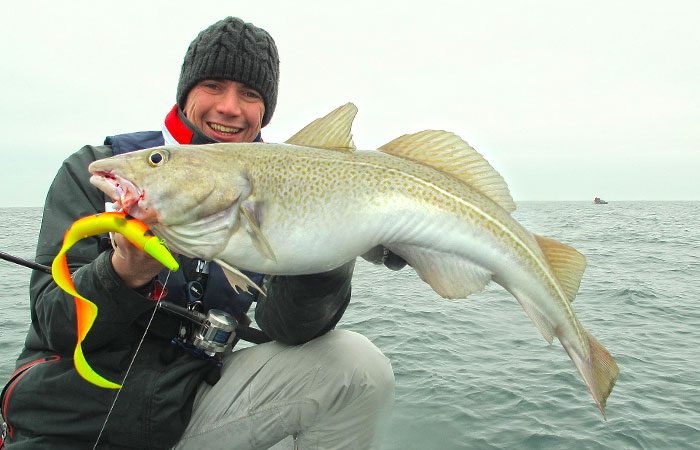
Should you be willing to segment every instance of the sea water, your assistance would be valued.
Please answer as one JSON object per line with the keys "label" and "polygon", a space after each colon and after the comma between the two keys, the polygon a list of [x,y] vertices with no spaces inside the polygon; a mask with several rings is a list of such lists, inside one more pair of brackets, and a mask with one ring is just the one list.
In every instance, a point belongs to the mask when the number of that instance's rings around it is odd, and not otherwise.
{"label": "sea water", "polygon": [[[514,216],[531,231],[572,245],[587,256],[588,264],[574,308],[580,321],[614,355],[621,372],[607,405],[607,419],[603,419],[559,341],[547,345],[515,300],[502,287],[492,284],[483,292],[457,302],[440,299],[409,267],[395,273],[359,259],[353,281],[353,299],[339,326],[365,334],[391,359],[396,377],[396,401],[382,441],[382,449],[486,449],[490,448],[557,449],[670,449],[700,448],[700,202],[612,202],[604,206],[585,202],[520,202]],[[30,318],[28,307],[28,269],[0,260],[0,380],[6,380],[20,351]],[[41,213],[41,208],[0,208],[0,251],[33,260]]]}

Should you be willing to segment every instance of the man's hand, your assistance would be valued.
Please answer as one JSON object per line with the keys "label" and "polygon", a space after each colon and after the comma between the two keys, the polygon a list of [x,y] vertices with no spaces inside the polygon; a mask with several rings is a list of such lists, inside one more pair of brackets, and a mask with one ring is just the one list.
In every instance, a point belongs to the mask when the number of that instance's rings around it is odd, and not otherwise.
{"label": "man's hand", "polygon": [[406,266],[407,262],[402,258],[379,244],[378,246],[374,247],[364,254],[360,255],[366,260],[377,265],[383,264],[388,268],[392,270],[399,270]]}
{"label": "man's hand", "polygon": [[161,263],[154,259],[146,253],[140,250],[132,244],[122,234],[114,233],[113,240],[114,252],[111,259],[112,264],[117,274],[120,276],[127,286],[133,289],[143,286],[152,280],[164,267]]}

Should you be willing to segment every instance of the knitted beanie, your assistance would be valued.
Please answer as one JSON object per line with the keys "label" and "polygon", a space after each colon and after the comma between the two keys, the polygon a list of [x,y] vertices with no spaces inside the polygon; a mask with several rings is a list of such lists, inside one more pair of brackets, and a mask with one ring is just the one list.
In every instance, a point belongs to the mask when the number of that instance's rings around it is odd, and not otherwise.
{"label": "knitted beanie", "polygon": [[184,58],[177,90],[177,103],[183,109],[189,91],[199,82],[206,79],[224,79],[240,82],[260,93],[264,102],[265,110],[262,122],[263,127],[269,123],[276,107],[279,78],[279,58],[275,43],[271,36],[264,30],[234,17],[228,17],[204,29],[191,43]]}

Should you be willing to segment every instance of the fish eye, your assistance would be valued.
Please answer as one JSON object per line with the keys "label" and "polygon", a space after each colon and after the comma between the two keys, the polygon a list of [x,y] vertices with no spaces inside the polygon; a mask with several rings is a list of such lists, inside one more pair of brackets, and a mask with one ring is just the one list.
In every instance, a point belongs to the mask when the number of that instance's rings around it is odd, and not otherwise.
{"label": "fish eye", "polygon": [[155,167],[160,166],[164,161],[165,163],[165,156],[162,152],[155,150],[157,151],[154,151],[148,155],[148,162],[150,166]]}

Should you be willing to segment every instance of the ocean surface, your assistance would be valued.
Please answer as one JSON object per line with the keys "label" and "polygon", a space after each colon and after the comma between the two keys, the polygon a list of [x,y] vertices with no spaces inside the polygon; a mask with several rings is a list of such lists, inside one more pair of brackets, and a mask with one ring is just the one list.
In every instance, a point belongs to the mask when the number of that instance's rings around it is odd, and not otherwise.
{"label": "ocean surface", "polygon": [[[700,449],[700,202],[612,202],[606,206],[582,202],[523,202],[513,215],[531,231],[572,245],[588,257],[588,265],[574,308],[581,323],[607,347],[619,364],[620,376],[607,404],[607,420],[602,417],[559,342],[547,345],[515,300],[496,284],[466,300],[448,301],[440,298],[408,268],[396,273],[358,260],[353,287],[353,299],[339,326],[365,334],[392,360],[397,382],[395,406],[383,440],[383,449],[478,449],[501,448],[536,449]],[[29,324],[28,297],[29,269],[0,260],[0,379],[7,380]],[[0,208],[0,251],[33,260],[41,208]]]}

